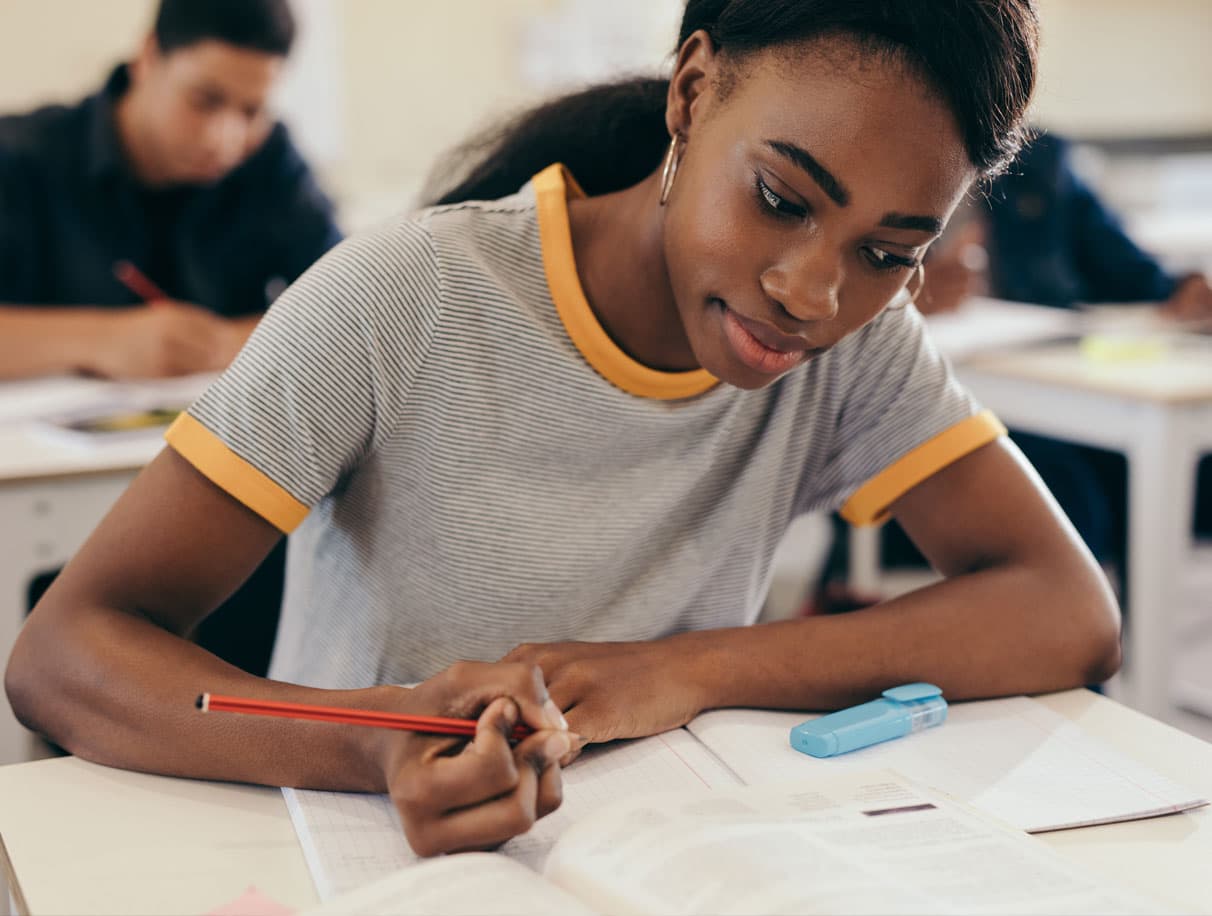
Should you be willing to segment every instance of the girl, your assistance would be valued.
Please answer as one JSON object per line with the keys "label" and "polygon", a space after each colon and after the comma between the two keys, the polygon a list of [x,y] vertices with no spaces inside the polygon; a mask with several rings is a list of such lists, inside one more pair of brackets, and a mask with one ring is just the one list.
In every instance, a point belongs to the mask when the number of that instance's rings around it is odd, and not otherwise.
{"label": "girl", "polygon": [[[559,764],[583,742],[658,733],[715,706],[834,708],[903,681],[932,680],[953,699],[1062,689],[1105,677],[1118,666],[1118,613],[1094,563],[997,424],[955,384],[903,297],[919,281],[921,258],[973,181],[1001,169],[1016,151],[1035,73],[1036,17],[1030,0],[689,0],[671,79],[595,89],[526,115],[438,206],[339,247],[280,299],[231,369],[170,430],[168,447],[126,493],[32,615],[9,664],[6,689],[22,720],[78,754],[114,765],[207,778],[393,792],[412,845],[424,854],[500,843],[559,803]],[[894,515],[947,580],[864,613],[755,626],[776,544],[794,514],[838,506],[857,522]],[[228,668],[182,638],[292,530],[283,617],[269,681]],[[191,700],[201,691],[469,716],[488,705],[478,736],[462,754],[435,740],[307,723],[194,715]],[[503,737],[516,716],[543,730],[511,752]],[[506,660],[505,666],[465,664],[433,676],[458,659]],[[428,679],[411,693],[385,685]]]}

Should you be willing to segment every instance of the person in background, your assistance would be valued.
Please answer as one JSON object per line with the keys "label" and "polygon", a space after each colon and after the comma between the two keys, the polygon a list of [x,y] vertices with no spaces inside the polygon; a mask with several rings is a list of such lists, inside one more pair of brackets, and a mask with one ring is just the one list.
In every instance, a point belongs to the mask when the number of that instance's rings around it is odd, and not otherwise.
{"label": "person in background", "polygon": [[271,299],[339,240],[332,207],[282,125],[269,112],[268,101],[297,31],[287,0],[161,0],[152,29],[132,62],[116,67],[99,92],[72,106],[49,106],[25,114],[0,117],[0,379],[75,372],[111,378],[150,378],[224,369],[241,347]]}
{"label": "person in background", "polygon": [[[1057,134],[1039,133],[1023,150],[1012,167],[992,182],[987,194],[970,201],[962,216],[952,221],[951,230],[932,250],[925,266],[925,281],[916,305],[925,314],[955,310],[969,295],[989,295],[999,299],[1066,308],[1085,303],[1155,302],[1166,315],[1183,322],[1212,321],[1212,289],[1204,273],[1172,274],[1132,240],[1117,217],[1073,168],[1071,144]],[[1013,438],[1042,476],[1095,555],[1106,565],[1124,570],[1126,518],[1125,498],[1126,470],[1121,455],[1012,430]],[[1212,462],[1201,465],[1195,528],[1202,534],[1212,534]],[[907,554],[905,539],[892,532],[887,549],[893,558]]]}
{"label": "person in background", "polygon": [[[99,92],[72,107],[54,106],[0,119],[0,379],[75,372],[111,378],[152,378],[223,369],[232,360],[275,295],[341,239],[331,207],[283,126],[271,117],[267,104],[297,30],[287,0],[161,0],[152,29],[132,62],[116,67]],[[229,601],[194,634],[200,643],[245,670],[265,673],[277,623],[285,549],[278,548]],[[31,607],[53,579],[53,571],[35,579],[29,595]]]}
{"label": "person in background", "polygon": [[1070,143],[1055,134],[1038,133],[1007,172],[995,179],[985,194],[973,200],[951,224],[951,231],[932,249],[926,265],[925,283],[916,303],[923,314],[954,310],[967,296],[982,293],[1001,299],[1070,309],[1083,303],[1156,302],[1168,314],[1180,320],[1212,319],[1212,288],[1202,272],[1174,276],[1130,238],[1121,222],[1073,168]]}

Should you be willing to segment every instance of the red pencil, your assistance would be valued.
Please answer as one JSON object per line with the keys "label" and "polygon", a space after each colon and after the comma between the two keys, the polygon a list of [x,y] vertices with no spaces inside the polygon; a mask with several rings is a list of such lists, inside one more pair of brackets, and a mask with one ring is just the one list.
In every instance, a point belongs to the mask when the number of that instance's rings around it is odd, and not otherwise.
{"label": "red pencil", "polygon": [[[475,735],[476,724],[475,720],[414,715],[367,710],[235,697],[203,693],[196,700],[196,707],[204,712],[229,712],[369,726],[432,734],[470,737]],[[532,729],[520,723],[514,727],[511,739],[518,742],[532,733]]]}
{"label": "red pencil", "polygon": [[113,267],[114,276],[132,292],[146,302],[151,303],[168,299],[167,294],[162,290],[131,262],[127,260],[120,260],[115,263]]}

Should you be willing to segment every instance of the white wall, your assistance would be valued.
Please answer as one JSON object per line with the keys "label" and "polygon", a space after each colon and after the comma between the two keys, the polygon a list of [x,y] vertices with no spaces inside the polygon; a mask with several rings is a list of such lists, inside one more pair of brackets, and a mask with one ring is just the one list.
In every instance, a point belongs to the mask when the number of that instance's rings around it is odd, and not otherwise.
{"label": "white wall", "polygon": [[1184,134],[1212,134],[1212,0],[1039,0],[1043,30],[1040,84],[1036,109],[1040,123],[1068,133],[1096,137]]}

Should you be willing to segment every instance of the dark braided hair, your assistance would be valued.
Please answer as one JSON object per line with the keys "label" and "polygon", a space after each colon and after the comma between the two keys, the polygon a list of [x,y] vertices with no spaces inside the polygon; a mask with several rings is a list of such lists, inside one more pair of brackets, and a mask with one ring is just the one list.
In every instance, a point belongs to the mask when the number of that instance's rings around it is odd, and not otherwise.
{"label": "dark braided hair", "polygon": [[[982,176],[991,177],[1006,168],[1026,139],[1024,115],[1034,87],[1037,62],[1038,22],[1034,0],[688,0],[678,39],[679,49],[694,32],[704,30],[717,50],[736,60],[763,49],[788,48],[820,36],[837,35],[856,40],[863,49],[898,55],[916,69],[954,112],[970,159]],[[555,161],[565,163],[590,195],[620,190],[638,183],[657,169],[669,140],[665,119],[668,79],[634,78],[584,90],[550,101],[459,147],[442,167],[448,177],[454,162],[455,184],[431,197],[435,204],[475,199],[494,199],[513,193],[538,172]]]}

